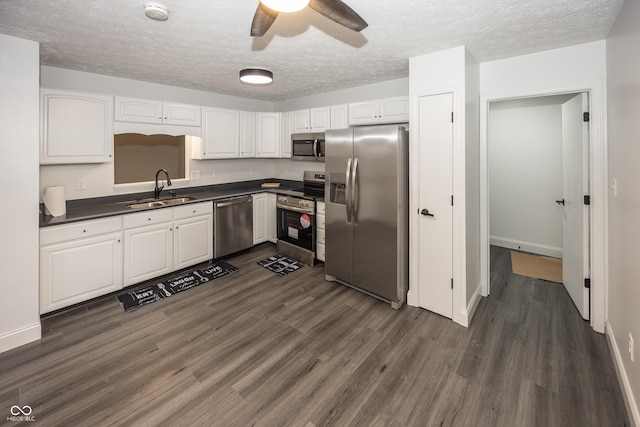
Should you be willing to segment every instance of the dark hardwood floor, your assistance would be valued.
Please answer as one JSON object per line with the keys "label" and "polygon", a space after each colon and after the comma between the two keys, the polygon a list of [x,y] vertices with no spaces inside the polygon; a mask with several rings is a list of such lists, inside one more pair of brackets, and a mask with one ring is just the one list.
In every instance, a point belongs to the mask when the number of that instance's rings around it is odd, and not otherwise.
{"label": "dark hardwood floor", "polygon": [[37,425],[139,426],[329,426],[630,426],[605,337],[593,331],[580,317],[562,286],[511,274],[509,251],[492,247],[492,295],[482,300],[468,329],[422,309],[407,306],[396,312],[390,306],[344,286],[324,281],[324,266],[306,267],[281,279],[255,263],[276,252],[272,245],[266,244],[228,260],[240,271],[129,313],[123,313],[113,295],[43,318],[43,340],[0,354],[0,424],[16,425],[7,419],[12,405],[31,405]]}

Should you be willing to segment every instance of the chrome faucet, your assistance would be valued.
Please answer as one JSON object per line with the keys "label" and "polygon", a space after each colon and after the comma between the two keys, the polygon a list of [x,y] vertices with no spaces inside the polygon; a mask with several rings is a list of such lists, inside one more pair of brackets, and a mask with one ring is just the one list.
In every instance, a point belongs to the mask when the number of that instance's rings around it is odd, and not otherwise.
{"label": "chrome faucet", "polygon": [[160,188],[158,185],[158,180],[160,172],[164,172],[166,176],[167,180],[167,186],[171,186],[172,185],[169,174],[168,173],[165,169],[160,169],[156,172],[155,179],[154,199],[159,199],[159,196],[161,192],[164,188],[164,183]]}

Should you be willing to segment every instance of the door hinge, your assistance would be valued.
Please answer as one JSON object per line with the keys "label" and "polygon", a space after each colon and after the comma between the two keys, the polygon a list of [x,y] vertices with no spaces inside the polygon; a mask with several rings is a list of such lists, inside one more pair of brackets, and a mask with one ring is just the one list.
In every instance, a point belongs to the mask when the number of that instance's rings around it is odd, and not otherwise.
{"label": "door hinge", "polygon": [[585,122],[589,122],[590,120],[590,113],[588,112],[584,112],[583,115],[583,121]]}
{"label": "door hinge", "polygon": [[453,124],[454,120],[454,114],[455,113],[451,112],[451,121]]}
{"label": "door hinge", "polygon": [[591,200],[590,195],[584,195],[584,205],[589,205],[591,204]]}
{"label": "door hinge", "polygon": [[591,282],[590,278],[585,278],[584,281],[584,287],[588,289],[590,289],[591,283]]}
{"label": "door hinge", "polygon": [[453,289],[453,285],[454,281],[452,277],[451,279],[451,289]]}

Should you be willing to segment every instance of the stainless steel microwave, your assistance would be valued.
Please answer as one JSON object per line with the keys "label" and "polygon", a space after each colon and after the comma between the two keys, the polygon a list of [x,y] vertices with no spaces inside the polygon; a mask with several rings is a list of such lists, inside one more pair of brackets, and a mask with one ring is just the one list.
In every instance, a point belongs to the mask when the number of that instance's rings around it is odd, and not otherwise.
{"label": "stainless steel microwave", "polygon": [[292,134],[292,160],[319,161],[325,162],[325,133],[301,133],[299,134]]}

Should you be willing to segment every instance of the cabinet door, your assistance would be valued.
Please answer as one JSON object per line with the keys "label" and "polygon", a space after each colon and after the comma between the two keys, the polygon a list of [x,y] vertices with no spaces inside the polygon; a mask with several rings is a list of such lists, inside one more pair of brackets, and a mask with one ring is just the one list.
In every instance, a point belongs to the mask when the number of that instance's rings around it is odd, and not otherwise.
{"label": "cabinet door", "polygon": [[350,125],[356,125],[377,123],[378,119],[378,100],[370,101],[349,104],[349,111],[348,116]]}
{"label": "cabinet door", "polygon": [[240,153],[240,157],[246,157],[251,158],[256,156],[256,113],[254,112],[240,111],[239,116],[240,123],[239,127]]}
{"label": "cabinet door", "polygon": [[409,99],[407,95],[402,97],[390,98],[380,100],[379,119],[379,123],[400,123],[409,121]]}
{"label": "cabinet door", "polygon": [[118,121],[142,123],[153,123],[157,124],[162,123],[163,116],[163,105],[162,101],[150,100],[133,98],[119,97],[115,97],[115,120]]}
{"label": "cabinet door", "polygon": [[256,157],[261,157],[272,158],[280,156],[280,147],[281,143],[280,136],[280,113],[269,113],[259,112],[257,115],[257,150]]}
{"label": "cabinet door", "polygon": [[113,96],[60,91],[43,89],[41,95],[41,135],[40,164],[100,163],[112,161],[113,151]]}
{"label": "cabinet door", "polygon": [[267,222],[267,193],[262,193],[258,194],[253,194],[253,245],[267,241],[268,236],[267,235],[268,231]]}
{"label": "cabinet door", "polygon": [[124,285],[127,286],[168,273],[173,272],[173,231],[171,222],[166,222],[158,224],[126,230],[124,232]]}
{"label": "cabinet door", "polygon": [[309,109],[305,109],[303,110],[293,111],[293,127],[294,133],[305,133],[310,131],[310,124]]}
{"label": "cabinet door", "polygon": [[201,106],[169,102],[163,102],[163,124],[172,125],[197,126],[201,125]]}
{"label": "cabinet door", "polygon": [[202,159],[239,158],[239,111],[235,110],[220,109],[214,108],[202,107],[202,149],[201,157],[193,156]]}
{"label": "cabinet door", "polygon": [[213,258],[213,218],[211,214],[209,215],[202,215],[191,218],[182,219],[174,221],[174,260],[173,269],[176,270],[209,260]]}
{"label": "cabinet door", "polygon": [[330,107],[325,107],[313,108],[309,110],[310,130],[312,132],[324,132],[328,129],[330,129]]}
{"label": "cabinet door", "polygon": [[280,152],[282,158],[290,158],[292,154],[292,149],[291,136],[294,132],[293,116],[293,112],[282,113],[281,120],[281,154]]}
{"label": "cabinet door", "polygon": [[122,231],[87,238],[74,240],[58,244],[43,246],[40,250],[40,310],[41,314],[62,308],[121,289],[123,284],[122,277]]}
{"label": "cabinet door", "polygon": [[267,213],[268,225],[268,239],[270,242],[277,243],[277,210],[276,205],[277,195],[272,193],[268,193]]}
{"label": "cabinet door", "polygon": [[342,104],[336,105],[330,107],[330,129],[343,129],[349,127],[348,114],[348,104]]}

